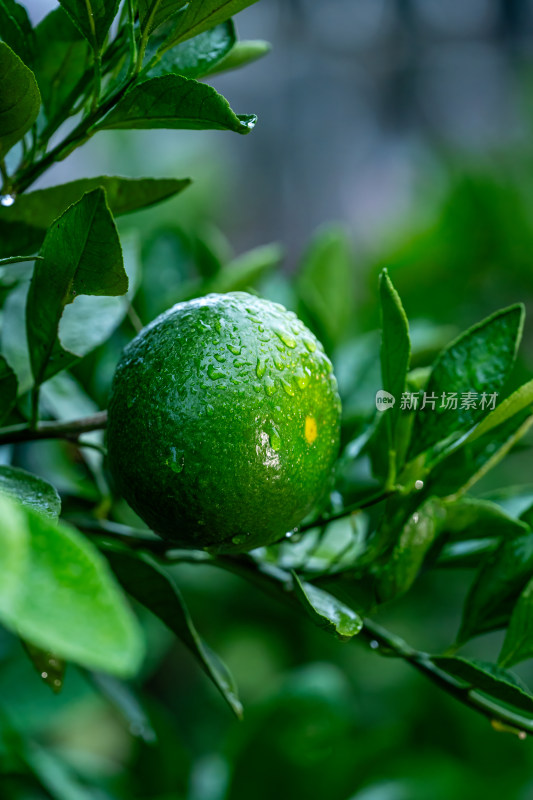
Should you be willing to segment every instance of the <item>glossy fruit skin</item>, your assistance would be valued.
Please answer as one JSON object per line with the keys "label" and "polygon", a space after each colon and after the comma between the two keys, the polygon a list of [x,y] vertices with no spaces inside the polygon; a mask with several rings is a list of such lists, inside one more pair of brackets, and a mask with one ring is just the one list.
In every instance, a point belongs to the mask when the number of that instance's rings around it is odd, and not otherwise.
{"label": "glossy fruit skin", "polygon": [[282,306],[240,291],[221,295],[213,294],[174,306],[145,327],[126,348],[116,369],[111,393],[107,434],[108,464],[118,490],[151,529],[181,547],[208,548],[218,552],[238,552],[269,544],[295,528],[315,505],[329,485],[339,446],[341,405],[332,366],[320,343],[295,315]]}

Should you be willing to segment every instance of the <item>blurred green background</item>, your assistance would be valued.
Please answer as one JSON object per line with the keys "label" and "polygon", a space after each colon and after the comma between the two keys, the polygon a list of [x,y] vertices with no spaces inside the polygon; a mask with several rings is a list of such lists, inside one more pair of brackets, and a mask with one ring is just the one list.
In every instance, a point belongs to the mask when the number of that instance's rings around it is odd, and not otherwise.
{"label": "blurred green background", "polygon": [[[195,184],[177,199],[119,221],[138,279],[132,307],[144,324],[178,300],[211,290],[252,289],[297,311],[323,341],[335,363],[344,405],[344,443],[353,439],[372,415],[379,376],[377,274],[386,265],[411,321],[414,367],[426,365],[457,332],[504,305],[521,300],[529,312],[515,382],[533,370],[533,112],[533,3],[525,0],[336,0],[262,0],[237,19],[241,36],[271,39],[275,47],[269,58],[213,82],[239,113],[259,113],[259,124],[251,136],[161,131],[105,132],[51,171],[41,185],[97,174],[192,177]],[[533,798],[533,743],[499,731],[434,687],[405,664],[368,651],[363,643],[340,644],[235,578],[198,566],[174,568],[199,630],[234,672],[245,707],[245,722],[237,723],[188,653],[156,619],[141,611],[151,652],[136,686],[141,705],[114,681],[69,668],[63,692],[55,697],[34,673],[18,642],[6,633],[0,634],[0,716],[6,717],[5,734],[28,742],[19,761],[1,763],[0,800],[37,800],[49,795],[60,800],[273,800],[484,800]],[[442,570],[424,575],[407,597],[380,612],[379,620],[420,649],[443,651],[454,639],[471,573]],[[95,504],[115,522],[141,524],[120,501],[110,499],[100,459],[64,442],[39,442],[8,453],[13,463],[43,475],[59,488],[67,515],[82,513]],[[43,396],[51,415],[72,419],[104,405],[121,347],[135,334],[131,315],[65,379],[53,379]],[[531,483],[531,455],[528,447],[513,455],[476,489],[481,494],[497,486]],[[367,463],[345,471],[341,488],[347,498],[373,483]],[[501,635],[492,634],[470,643],[466,653],[492,658]],[[36,20],[55,3],[34,0],[26,5]],[[533,668],[526,663],[518,672],[533,684]]]}

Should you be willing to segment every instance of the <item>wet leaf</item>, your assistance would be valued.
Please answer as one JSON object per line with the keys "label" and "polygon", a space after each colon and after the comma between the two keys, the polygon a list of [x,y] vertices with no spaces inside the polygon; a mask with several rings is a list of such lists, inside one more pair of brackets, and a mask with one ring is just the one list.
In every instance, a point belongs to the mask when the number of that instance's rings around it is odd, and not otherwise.
{"label": "wet leaf", "polygon": [[[524,310],[520,304],[497,312],[469,329],[448,346],[436,359],[426,389],[426,397],[435,399],[435,408],[429,405],[417,411],[408,457],[412,458],[452,435],[467,430],[489,412],[489,396],[501,391],[511,371],[522,334]],[[442,395],[457,394],[457,409],[442,408]],[[472,406],[467,396],[470,392],[476,395]],[[481,399],[476,396],[485,394],[485,408],[481,407]]]}
{"label": "wet leaf", "polygon": [[0,506],[3,522],[0,531],[3,557],[2,586],[0,593],[0,619],[7,628],[40,649],[54,653],[57,657],[122,676],[132,676],[137,672],[145,651],[140,628],[110,572],[107,563],[94,547],[77,531],[64,523],[57,523],[3,495],[0,499]]}
{"label": "wet leaf", "polygon": [[143,553],[128,553],[118,549],[105,552],[119,580],[128,593],[153,613],[184,643],[198,661],[207,675],[214,683],[238,718],[242,717],[242,708],[233,679],[226,667],[201,637],[195,627],[186,605],[176,584],[172,578],[150,555]]}
{"label": "wet leaf", "polygon": [[80,201],[69,208],[49,229],[41,250],[42,260],[36,261],[33,277],[28,294],[26,312],[26,324],[32,371],[36,384],[41,383],[68,365],[75,357],[63,348],[58,338],[59,323],[66,305],[73,302],[77,294],[102,295],[122,295],[128,290],[128,279],[124,269],[121,249],[115,225],[106,201],[105,192],[100,188],[82,196]]}
{"label": "wet leaf", "polygon": [[294,595],[299,599],[310,617],[317,626],[326,630],[342,640],[347,641],[360,632],[363,626],[363,621],[359,615],[332,595],[308,582],[301,581],[297,574],[292,572]]}
{"label": "wet leaf", "polygon": [[133,87],[97,127],[97,129],[153,129],[157,128],[202,130],[209,129],[228,130],[243,134],[249,133],[255,125],[257,118],[253,115],[235,115],[226,99],[219,94],[211,87],[191,79],[175,75],[167,75],[147,80]]}
{"label": "wet leaf", "polygon": [[61,511],[61,500],[55,487],[43,479],[21,468],[4,465],[0,465],[0,494],[8,496],[17,500],[24,506],[31,508],[37,512],[56,521]]}

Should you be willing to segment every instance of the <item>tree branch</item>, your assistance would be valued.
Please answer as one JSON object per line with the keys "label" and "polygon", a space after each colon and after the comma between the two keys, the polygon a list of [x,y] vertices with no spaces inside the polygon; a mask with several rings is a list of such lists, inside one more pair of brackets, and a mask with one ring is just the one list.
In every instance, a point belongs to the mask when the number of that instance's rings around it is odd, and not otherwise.
{"label": "tree branch", "polygon": [[107,411],[101,411],[91,416],[67,422],[47,421],[40,423],[35,429],[25,424],[0,429],[0,445],[18,443],[46,439],[62,439],[77,440],[81,434],[105,428],[107,423]]}

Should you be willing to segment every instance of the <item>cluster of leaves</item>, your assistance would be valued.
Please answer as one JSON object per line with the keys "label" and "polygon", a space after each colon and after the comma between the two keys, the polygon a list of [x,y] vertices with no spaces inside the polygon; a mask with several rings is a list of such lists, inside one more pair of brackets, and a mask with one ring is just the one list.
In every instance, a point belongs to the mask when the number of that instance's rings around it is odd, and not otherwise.
{"label": "cluster of leaves", "polygon": [[[533,733],[533,696],[508,668],[533,655],[533,488],[527,487],[486,498],[469,491],[520,442],[533,422],[533,380],[510,392],[510,377],[522,331],[523,311],[518,305],[502,310],[459,336],[438,355],[431,368],[412,370],[409,326],[398,295],[386,273],[381,278],[382,333],[380,385],[398,399],[391,410],[346,419],[345,448],[338,465],[337,485],[324,516],[311,515],[297,535],[280,544],[239,558],[173,550],[150,533],[118,523],[102,460],[102,418],[71,376],[81,358],[105,341],[131,311],[131,301],[140,279],[134,243],[119,240],[114,217],[161,201],[183,191],[190,181],[99,177],[27,192],[38,177],[100,130],[115,128],[214,128],[248,133],[256,118],[235,115],[220,94],[197,79],[251,61],[268,49],[262,42],[237,42],[231,15],[251,4],[250,0],[104,3],[66,0],[33,30],[23,7],[14,0],[0,0],[0,61],[3,77],[0,87],[0,159],[3,181],[0,218],[2,352],[0,366],[0,445],[6,445],[6,465],[0,466],[0,507],[3,566],[0,590],[0,621],[22,641],[41,678],[55,691],[61,690],[66,661],[97,673],[100,689],[136,724],[143,713],[136,698],[121,683],[109,683],[100,672],[126,679],[138,673],[145,654],[145,636],[127,596],[156,616],[187,646],[238,717],[243,710],[230,672],[197,631],[172,572],[174,563],[202,564],[234,573],[284,602],[339,639],[364,638],[375,650],[403,658],[452,695],[502,726]],[[498,663],[418,652],[371,620],[376,608],[407,593],[422,572],[453,567],[476,568],[454,650],[484,632],[507,629]],[[288,298],[330,348],[339,343],[352,315],[348,240],[335,228],[319,234],[306,256],[295,283],[297,298]],[[14,444],[55,436],[72,439],[99,490],[64,510],[54,485],[17,466]],[[212,291],[229,291],[253,286],[281,257],[277,247],[260,248],[226,265],[211,248],[203,247],[201,275],[179,287],[179,300]],[[404,393],[498,393],[503,398],[495,408],[465,407],[456,411],[402,410],[398,398]],[[56,774],[45,758],[28,751],[23,759],[53,794]],[[66,407],[92,417],[63,425]],[[349,478],[366,463],[370,468],[366,486]],[[2,725],[18,743],[16,724],[2,711]],[[373,358],[375,340],[362,345]],[[50,137],[63,134],[52,148]]]}

